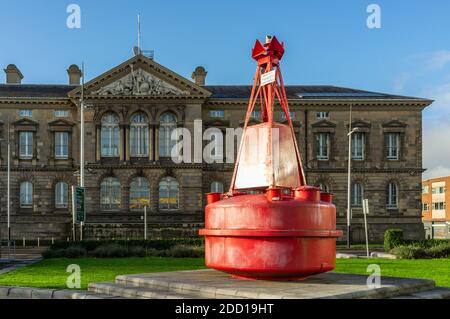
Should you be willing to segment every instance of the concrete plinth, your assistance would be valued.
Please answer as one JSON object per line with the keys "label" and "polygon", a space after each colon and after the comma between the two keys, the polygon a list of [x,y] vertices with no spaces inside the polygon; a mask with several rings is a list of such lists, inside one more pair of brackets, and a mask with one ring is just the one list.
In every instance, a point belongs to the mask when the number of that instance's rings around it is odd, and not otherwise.
{"label": "concrete plinth", "polygon": [[326,273],[310,277],[300,281],[285,281],[241,280],[232,278],[228,275],[218,271],[207,269],[208,270],[183,271],[134,275],[125,275],[116,277],[115,283],[97,283],[89,285],[89,292],[134,298],[162,299],[183,298],[187,299],[196,298],[219,299],[223,298],[264,299],[292,299],[335,298],[355,299],[364,298],[391,298],[435,289],[435,283],[430,280],[426,280],[386,277],[381,277],[381,285],[377,287],[371,287],[367,285],[367,276],[331,273]]}

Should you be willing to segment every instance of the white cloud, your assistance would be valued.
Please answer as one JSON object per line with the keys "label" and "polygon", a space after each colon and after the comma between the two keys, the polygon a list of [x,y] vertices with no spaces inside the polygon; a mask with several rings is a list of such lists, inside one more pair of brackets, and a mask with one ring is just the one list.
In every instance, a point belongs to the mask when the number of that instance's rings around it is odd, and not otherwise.
{"label": "white cloud", "polygon": [[441,51],[437,51],[430,54],[429,60],[429,64],[430,68],[435,69],[441,69],[445,67],[449,62],[450,64],[450,51],[442,50]]}
{"label": "white cloud", "polygon": [[411,76],[410,74],[406,73],[401,73],[394,81],[394,92],[398,94],[403,92],[406,85],[409,80],[410,80]]}
{"label": "white cloud", "polygon": [[427,125],[423,131],[423,157],[424,167],[428,168],[423,175],[425,179],[445,176],[450,176],[450,123],[442,121],[440,124],[434,123],[437,125]]}

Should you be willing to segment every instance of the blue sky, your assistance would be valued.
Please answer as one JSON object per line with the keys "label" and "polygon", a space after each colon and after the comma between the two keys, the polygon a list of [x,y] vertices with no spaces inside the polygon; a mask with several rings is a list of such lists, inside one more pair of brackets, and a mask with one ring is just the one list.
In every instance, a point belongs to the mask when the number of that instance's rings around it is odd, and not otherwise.
{"label": "blue sky", "polygon": [[[435,104],[424,112],[424,166],[430,169],[424,177],[450,174],[450,139],[441,139],[450,135],[450,26],[450,2],[446,0],[421,1],[417,0],[364,1],[360,0],[334,1],[329,0],[299,1],[239,1],[229,0],[220,1],[102,0],[56,0],[12,1],[0,0],[0,62],[2,67],[14,62],[25,76],[24,83],[67,83],[66,69],[71,64],[85,62],[87,79],[98,75],[132,56],[131,48],[136,44],[136,14],[141,13],[142,48],[155,50],[155,60],[188,78],[197,65],[204,65],[208,71],[207,84],[249,84],[254,71],[254,63],[249,56],[256,37],[262,39],[267,34],[275,34],[285,43],[287,52],[283,61],[285,82],[289,84],[329,84],[436,99]],[[366,8],[371,2],[381,6],[381,29],[368,29],[366,23],[368,15]],[[73,2],[81,7],[81,29],[68,29],[66,7]],[[5,82],[2,73],[0,81]]]}

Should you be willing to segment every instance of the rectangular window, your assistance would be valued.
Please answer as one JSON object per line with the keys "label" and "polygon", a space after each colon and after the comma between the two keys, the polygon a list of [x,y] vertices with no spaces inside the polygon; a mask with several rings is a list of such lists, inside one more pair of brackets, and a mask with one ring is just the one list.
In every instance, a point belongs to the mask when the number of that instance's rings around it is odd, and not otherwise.
{"label": "rectangular window", "polygon": [[60,159],[67,159],[68,157],[68,143],[69,145],[68,136],[68,132],[56,132],[55,135],[55,158]]}
{"label": "rectangular window", "polygon": [[[286,114],[283,112],[281,112],[281,118],[282,120],[286,120]],[[289,112],[291,119],[295,119],[295,112]]]}
{"label": "rectangular window", "polygon": [[423,203],[422,206],[422,210],[424,211],[428,211],[429,209],[429,205],[427,203]]}
{"label": "rectangular window", "polygon": [[432,206],[433,210],[444,210],[446,209],[446,205],[445,202],[433,202]]}
{"label": "rectangular window", "polygon": [[329,112],[317,112],[316,115],[317,119],[328,119],[329,117]]}
{"label": "rectangular window", "polygon": [[432,190],[432,194],[444,194],[445,192],[445,188],[441,186],[442,187],[433,187]]}
{"label": "rectangular window", "polygon": [[33,132],[20,132],[19,135],[19,150],[20,158],[23,159],[31,159],[33,156]]}
{"label": "rectangular window", "polygon": [[355,160],[364,160],[365,144],[365,134],[363,133],[358,132],[352,134],[352,159]]}
{"label": "rectangular window", "polygon": [[429,191],[429,187],[427,186],[423,186],[422,188],[422,192],[423,194],[427,194]]}
{"label": "rectangular window", "polygon": [[251,114],[251,118],[260,120],[261,118],[261,112],[259,111],[252,111]]}
{"label": "rectangular window", "polygon": [[21,118],[26,117],[30,117],[31,119],[32,115],[32,110],[28,109],[21,109],[23,110],[19,110],[19,115]]}
{"label": "rectangular window", "polygon": [[321,161],[325,161],[329,159],[329,146],[330,134],[328,133],[318,133],[316,136],[316,145],[317,149],[316,150],[317,160]]}
{"label": "rectangular window", "polygon": [[387,133],[385,139],[386,137],[386,158],[389,160],[397,160],[399,159],[400,149],[400,134],[398,133]]}
{"label": "rectangular window", "polygon": [[210,117],[219,118],[223,118],[225,116],[224,111],[225,110],[211,110],[209,111],[209,115]]}
{"label": "rectangular window", "polygon": [[55,110],[54,112],[54,116],[58,118],[68,118],[70,115],[70,111],[68,110]]}

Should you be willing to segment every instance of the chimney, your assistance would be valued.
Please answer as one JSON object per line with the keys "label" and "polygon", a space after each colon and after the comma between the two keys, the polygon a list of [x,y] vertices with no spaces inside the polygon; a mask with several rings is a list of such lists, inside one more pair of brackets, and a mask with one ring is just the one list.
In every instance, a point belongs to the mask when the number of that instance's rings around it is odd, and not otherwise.
{"label": "chimney", "polygon": [[192,79],[196,84],[200,86],[204,86],[207,73],[203,66],[198,66],[192,74]]}
{"label": "chimney", "polygon": [[67,72],[69,76],[69,84],[72,85],[80,85],[80,81],[82,74],[82,73],[78,66],[74,64],[72,64],[67,70]]}
{"label": "chimney", "polygon": [[18,69],[16,65],[12,64],[9,64],[4,70],[6,74],[6,83],[9,84],[21,84],[21,80],[23,79],[23,76],[19,69]]}

